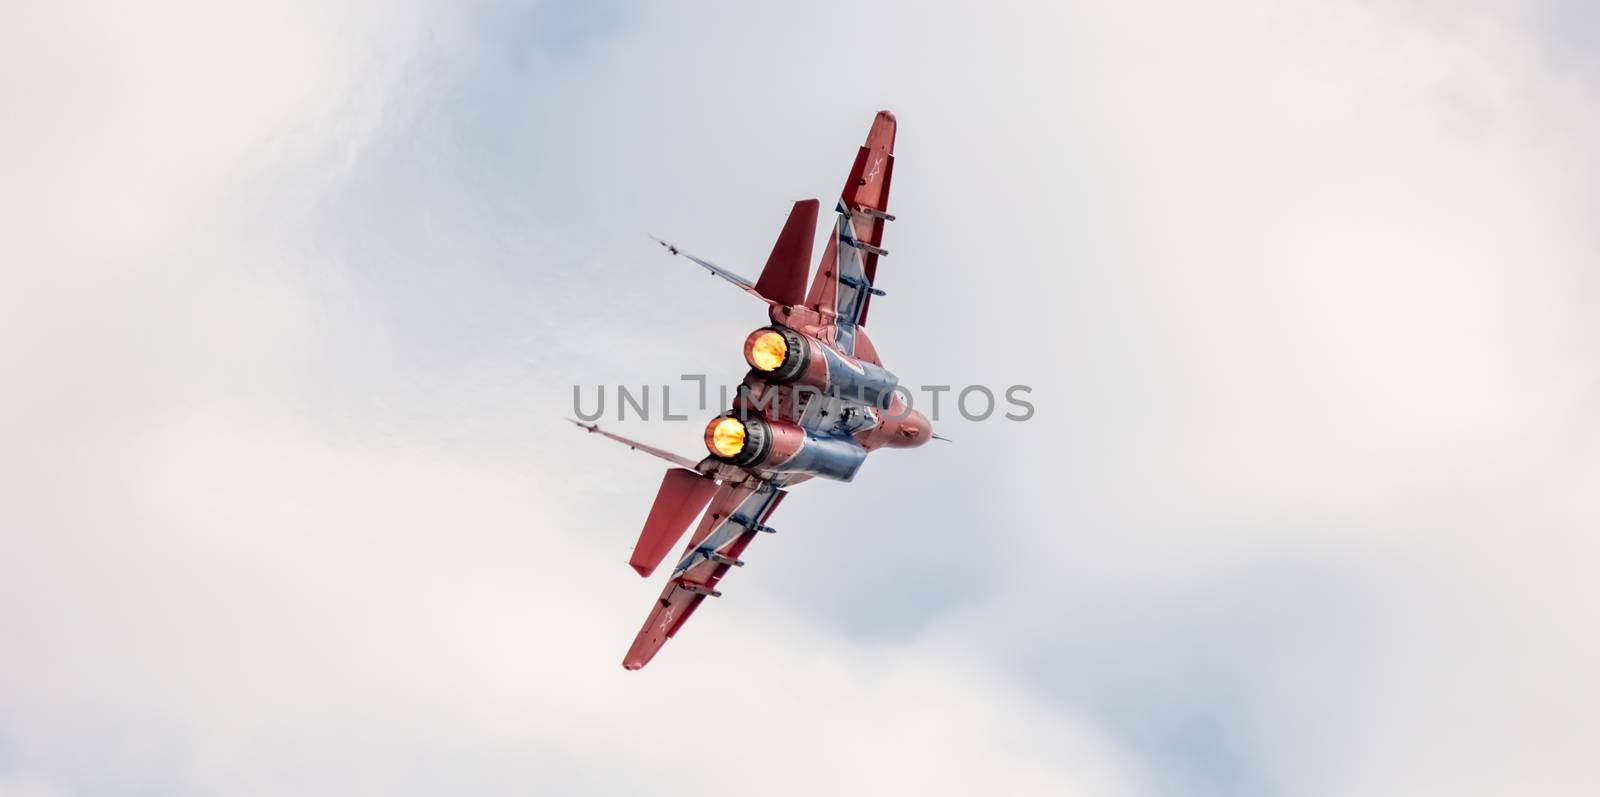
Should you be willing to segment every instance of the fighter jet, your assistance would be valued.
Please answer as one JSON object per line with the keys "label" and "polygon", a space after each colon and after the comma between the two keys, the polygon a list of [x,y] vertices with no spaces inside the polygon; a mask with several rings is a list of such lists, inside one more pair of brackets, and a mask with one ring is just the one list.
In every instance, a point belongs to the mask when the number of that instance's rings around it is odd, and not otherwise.
{"label": "fighter jet", "polygon": [[750,369],[728,409],[709,421],[703,436],[710,455],[697,462],[575,420],[579,426],[670,462],[628,563],[643,578],[651,575],[698,515],[699,522],[622,663],[629,671],[644,667],[708,597],[721,597],[718,585],[758,535],[776,531],[766,523],[790,487],[814,477],[850,482],[873,449],[917,447],[934,437],[929,419],[909,407],[896,389],[898,378],[885,368],[864,326],[871,298],[886,295],[874,285],[878,262],[889,253],[881,248],[884,227],[896,217],[887,213],[897,123],[893,113],[880,111],[856,156],[835,209],[834,234],[828,237],[817,273],[806,288],[819,208],[817,199],[796,201],[758,278],[754,282],[661,240],[668,252],[688,259],[766,303],[770,323],[748,334],[742,351]]}

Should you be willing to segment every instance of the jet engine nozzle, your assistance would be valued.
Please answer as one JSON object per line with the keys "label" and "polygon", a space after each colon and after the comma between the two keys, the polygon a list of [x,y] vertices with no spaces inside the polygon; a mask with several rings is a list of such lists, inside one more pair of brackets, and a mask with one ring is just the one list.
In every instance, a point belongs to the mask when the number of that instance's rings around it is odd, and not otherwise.
{"label": "jet engine nozzle", "polygon": [[745,359],[751,367],[764,373],[770,373],[779,369],[785,362],[790,347],[781,332],[771,328],[762,328],[751,333],[747,338],[744,348]]}
{"label": "jet engine nozzle", "polygon": [[797,332],[786,327],[770,326],[755,330],[747,336],[744,346],[744,358],[751,368],[765,379],[772,382],[782,384],[794,381],[802,375],[813,355],[809,341]]}
{"label": "jet engine nozzle", "polygon": [[708,451],[713,455],[740,465],[748,464],[759,458],[765,446],[766,431],[760,426],[756,426],[752,435],[752,426],[734,415],[725,415],[713,419],[707,426],[704,437]]}
{"label": "jet engine nozzle", "polygon": [[814,474],[821,477],[842,481],[850,481],[868,453],[856,440],[846,437],[820,436],[786,420],[730,412],[714,418],[707,425],[704,438],[708,450],[714,457],[733,465],[759,471]]}
{"label": "jet engine nozzle", "polygon": [[779,324],[754,330],[745,340],[744,355],[755,376],[767,382],[780,385],[797,384],[808,386],[862,403],[877,403],[897,386],[897,377],[882,366],[844,354],[827,344],[808,337],[791,328]]}

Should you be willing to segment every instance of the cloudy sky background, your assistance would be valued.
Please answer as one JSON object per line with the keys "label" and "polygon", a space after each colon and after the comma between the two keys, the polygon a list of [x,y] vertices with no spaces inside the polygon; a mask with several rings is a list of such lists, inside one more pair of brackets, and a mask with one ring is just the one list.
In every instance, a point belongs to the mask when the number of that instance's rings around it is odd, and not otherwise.
{"label": "cloudy sky background", "polygon": [[[1581,2],[1312,2],[998,4],[982,12],[936,4],[318,3],[8,4],[0,13],[0,682],[0,795],[701,793],[710,782],[734,793],[1593,794],[1600,785],[1600,586],[1600,271],[1598,15]],[[572,385],[739,379],[738,341],[765,316],[744,294],[658,252],[647,232],[754,275],[794,198],[831,197],[877,108],[900,117],[893,225],[870,329],[888,365],[910,383],[1033,385],[1034,420],[941,424],[956,443],[874,456],[854,485],[806,484],[709,607],[642,673],[616,666],[659,588],[622,565],[656,486],[658,463],[567,427]],[[703,413],[689,422],[610,425],[693,455]]]}

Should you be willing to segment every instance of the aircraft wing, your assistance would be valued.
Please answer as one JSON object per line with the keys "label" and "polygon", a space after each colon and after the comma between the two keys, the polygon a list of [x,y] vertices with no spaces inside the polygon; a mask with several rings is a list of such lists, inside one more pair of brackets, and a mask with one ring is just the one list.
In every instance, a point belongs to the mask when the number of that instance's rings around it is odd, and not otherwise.
{"label": "aircraft wing", "polygon": [[893,151],[897,124],[893,114],[882,110],[876,116],[864,144],[859,149],[836,206],[838,218],[806,298],[807,307],[834,318],[836,345],[846,353],[853,353],[856,346],[856,330],[865,323],[870,297],[883,294],[873,286],[879,259],[889,253],[881,248],[885,224],[895,218],[887,212],[894,160]]}
{"label": "aircraft wing", "polygon": [[787,493],[772,482],[753,479],[738,483],[724,483],[719,488],[666,585],[656,601],[623,662],[625,669],[637,670],[649,662],[669,638],[673,637],[706,598],[721,596],[715,587],[731,568],[742,566],[741,554],[758,533],[774,531],[764,523]]}

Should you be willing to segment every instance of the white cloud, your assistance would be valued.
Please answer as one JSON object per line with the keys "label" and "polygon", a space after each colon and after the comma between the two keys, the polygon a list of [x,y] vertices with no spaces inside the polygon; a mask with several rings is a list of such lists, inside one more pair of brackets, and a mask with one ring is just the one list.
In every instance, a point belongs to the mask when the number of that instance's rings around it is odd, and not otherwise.
{"label": "white cloud", "polygon": [[[628,20],[565,19],[560,8],[167,5],[137,13],[39,4],[6,12],[0,146],[4,297],[0,575],[14,597],[0,608],[0,794],[699,790],[705,781],[744,791],[1468,793],[1588,793],[1596,778],[1582,743],[1600,697],[1585,666],[1600,644],[1585,566],[1596,521],[1594,293],[1592,66],[1553,43],[1550,8],[1235,4],[1198,9],[1008,4],[981,15],[931,7],[630,9]],[[760,311],[652,251],[643,233],[668,234],[727,265],[753,272],[793,197],[828,194],[877,106],[902,118],[894,234],[873,330],[888,363],[911,382],[1031,382],[1041,414],[1030,424],[949,425],[957,445],[878,455],[855,486],[806,485],[717,601],[642,674],[615,665],[659,584],[630,580],[622,560],[658,470],[559,427],[572,382],[665,382],[697,369],[736,379],[735,343]],[[634,430],[692,451],[693,423]]]}

